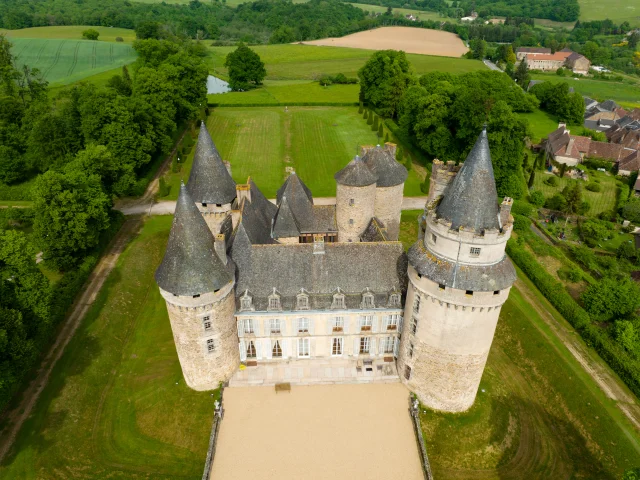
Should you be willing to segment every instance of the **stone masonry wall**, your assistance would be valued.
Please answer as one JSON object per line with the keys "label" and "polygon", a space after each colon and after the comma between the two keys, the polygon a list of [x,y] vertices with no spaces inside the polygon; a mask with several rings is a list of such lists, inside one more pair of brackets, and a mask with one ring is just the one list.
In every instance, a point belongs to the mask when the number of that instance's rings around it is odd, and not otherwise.
{"label": "stone masonry wall", "polygon": [[398,240],[402,205],[404,184],[391,187],[377,187],[375,199],[375,216],[383,222],[387,230],[388,234],[387,239],[393,241]]}
{"label": "stone masonry wall", "polygon": [[231,204],[226,204],[219,207],[215,205],[211,204],[204,206],[198,203],[196,203],[207,225],[214,236],[220,232],[220,227],[228,215],[232,215]]}
{"label": "stone masonry wall", "polygon": [[[177,352],[185,380],[188,386],[195,390],[210,390],[218,387],[219,382],[228,380],[238,367],[240,361],[238,347],[238,339],[235,318],[235,301],[233,283],[215,293],[204,294],[200,298],[178,297],[161,290],[166,302]],[[207,342],[210,338],[214,341],[214,352],[208,352]],[[205,329],[205,319],[208,315],[211,325],[210,329]]]}
{"label": "stone masonry wall", "polygon": [[[355,187],[338,184],[337,187],[336,210],[336,216],[338,231],[338,242],[359,242],[359,237],[364,231],[374,215],[376,191],[376,185],[374,184],[364,187]],[[353,199],[353,206],[349,201]]]}

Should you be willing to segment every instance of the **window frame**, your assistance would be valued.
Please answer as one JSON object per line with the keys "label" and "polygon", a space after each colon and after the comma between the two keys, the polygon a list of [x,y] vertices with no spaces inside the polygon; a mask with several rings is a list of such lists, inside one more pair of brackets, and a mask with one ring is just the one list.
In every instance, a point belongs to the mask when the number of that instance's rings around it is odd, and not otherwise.
{"label": "window frame", "polygon": [[470,256],[473,257],[479,257],[481,253],[481,247],[470,247]]}
{"label": "window frame", "polygon": [[243,322],[243,331],[245,335],[248,335],[255,334],[255,326],[253,322],[253,319],[244,319]]}
{"label": "window frame", "polygon": [[415,335],[416,333],[417,335],[418,319],[414,316],[412,316],[411,321],[410,327],[411,329],[411,333]]}
{"label": "window frame", "polygon": [[207,352],[208,354],[215,353],[216,349],[215,346],[215,342],[213,338],[209,338],[206,342]]}
{"label": "window frame", "polygon": [[300,337],[302,338],[298,338],[298,345],[297,354],[298,358],[310,358],[310,338],[306,337]]}
{"label": "window frame", "polygon": [[269,333],[273,335],[277,335],[281,334],[282,330],[281,320],[278,318],[272,318],[270,319],[269,320]]}
{"label": "window frame", "polygon": [[[331,346],[331,356],[342,356],[344,351],[344,341],[343,337],[332,337]],[[336,346],[338,347],[336,350]],[[338,350],[337,352],[335,351]]]}
{"label": "window frame", "polygon": [[359,317],[359,321],[360,331],[370,331],[372,330],[373,322],[373,315],[362,315]]}
{"label": "window frame", "polygon": [[[301,318],[298,318],[296,324],[297,322],[296,329],[298,334],[306,334],[310,333],[310,326],[311,320],[307,317],[300,317]],[[302,328],[302,322],[304,321],[306,325],[306,328]]]}
{"label": "window frame", "polygon": [[212,328],[211,316],[210,315],[206,315],[202,317],[203,327],[205,331],[210,331]]}
{"label": "window frame", "polygon": [[384,341],[383,352],[385,355],[394,354],[395,350],[395,337],[391,336],[386,336],[388,337],[384,337]]}
{"label": "window frame", "polygon": [[246,351],[245,351],[247,360],[248,359],[257,359],[257,350],[255,344],[253,340],[249,340],[246,345]]}
{"label": "window frame", "polygon": [[276,339],[271,342],[271,350],[272,358],[283,358],[283,352],[281,344],[280,339]]}
{"label": "window frame", "polygon": [[366,336],[362,336],[361,338],[360,336],[359,347],[359,354],[361,355],[365,355],[370,354],[371,346],[371,340],[370,342],[371,337]]}
{"label": "window frame", "polygon": [[333,296],[331,308],[336,309],[346,309],[345,295],[342,293],[335,293]]}

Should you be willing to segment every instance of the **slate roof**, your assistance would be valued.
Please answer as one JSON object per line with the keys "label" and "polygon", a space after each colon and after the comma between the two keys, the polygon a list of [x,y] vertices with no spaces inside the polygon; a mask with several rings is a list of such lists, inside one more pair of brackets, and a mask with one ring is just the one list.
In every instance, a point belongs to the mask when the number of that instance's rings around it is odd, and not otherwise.
{"label": "slate roof", "polygon": [[510,287],[517,278],[515,270],[510,260],[506,256],[498,263],[486,266],[478,265],[467,265],[455,263],[439,257],[427,250],[422,241],[418,240],[408,251],[408,261],[420,275],[424,275],[434,282],[452,288],[477,292],[484,292],[500,290]]}
{"label": "slate roof", "polygon": [[157,270],[155,276],[156,281],[162,289],[176,295],[188,296],[217,291],[234,279],[230,271],[233,267],[232,262],[228,263],[229,270],[222,262],[215,251],[214,244],[215,240],[205,221],[184,185],[182,184],[165,254],[161,264]]}
{"label": "slate roof", "polygon": [[451,228],[456,230],[461,227],[479,232],[489,229],[499,229],[497,194],[486,128],[486,126],[479,136],[462,167],[444,193],[443,198],[436,210],[437,216],[452,222]]}
{"label": "slate roof", "polygon": [[279,209],[285,196],[287,200],[287,207],[295,219],[298,228],[301,233],[309,233],[314,231],[315,223],[313,211],[313,199],[310,191],[294,171],[287,179],[278,191],[276,196]]}
{"label": "slate roof", "polygon": [[272,221],[275,215],[277,209],[275,205],[265,198],[253,181],[249,179],[250,190],[251,194],[251,201],[243,201],[241,206],[239,223],[233,235],[232,243],[235,243],[237,234],[239,224],[243,226],[242,230],[250,244],[267,244],[274,243],[271,234]]}
{"label": "slate roof", "polygon": [[586,97],[585,95],[584,100],[585,108],[588,108],[598,103],[597,102],[597,101],[589,97]]}
{"label": "slate roof", "polygon": [[615,101],[611,100],[607,100],[605,101],[600,103],[599,106],[601,108],[608,111],[612,111],[612,113],[615,109],[620,108],[618,104]]}
{"label": "slate roof", "polygon": [[621,159],[618,165],[618,170],[629,171],[633,172],[634,171],[640,171],[640,151],[636,150],[625,157]]}
{"label": "slate roof", "polygon": [[[386,242],[384,243],[324,243],[325,254],[314,254],[314,244],[290,244],[254,245],[246,252],[237,252],[237,254],[246,254],[247,258],[236,258],[236,251],[233,258],[240,267],[237,288],[238,296],[247,289],[254,297],[254,303],[257,310],[265,310],[267,299],[275,287],[284,299],[293,299],[302,287],[309,293],[311,308],[329,308],[331,304],[332,294],[339,288],[346,294],[358,299],[368,287],[379,298],[386,295],[394,289],[404,290],[406,285],[406,259],[401,242]],[[354,308],[359,307],[348,300],[347,307]],[[287,310],[287,301],[283,301],[283,307]]]}
{"label": "slate roof", "polygon": [[387,241],[387,232],[383,222],[373,216],[365,230],[360,237],[361,242],[382,242]]}
{"label": "slate roof", "polygon": [[369,169],[377,178],[377,187],[390,187],[399,185],[404,183],[408,177],[408,173],[405,167],[396,160],[390,151],[377,145],[375,148],[369,150],[363,155],[362,160]]}
{"label": "slate roof", "polygon": [[191,171],[187,187],[192,198],[196,203],[227,204],[232,203],[236,197],[236,185],[223,162],[203,121],[202,122],[197,142]]}
{"label": "slate roof", "polygon": [[300,234],[300,228],[289,205],[289,203],[286,196],[283,196],[280,202],[273,224],[272,235],[275,238],[290,237],[298,237]]}
{"label": "slate roof", "polygon": [[348,163],[345,167],[334,175],[336,182],[342,185],[361,187],[368,186],[374,184],[378,179],[377,175],[371,171],[367,165],[362,160],[358,155],[353,160]]}

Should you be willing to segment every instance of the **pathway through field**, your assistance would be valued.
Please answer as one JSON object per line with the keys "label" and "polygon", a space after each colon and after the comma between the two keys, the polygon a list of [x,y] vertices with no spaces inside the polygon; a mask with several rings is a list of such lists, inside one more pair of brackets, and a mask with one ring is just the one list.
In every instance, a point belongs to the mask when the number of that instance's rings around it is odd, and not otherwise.
{"label": "pathway through field", "polygon": [[294,386],[290,392],[275,393],[274,387],[227,388],[224,393],[225,415],[221,425],[212,474],[212,479],[237,480],[261,479],[266,480],[351,480],[355,479],[382,480],[390,479],[419,480],[423,478],[415,437],[408,410],[409,391],[401,383],[385,384]]}

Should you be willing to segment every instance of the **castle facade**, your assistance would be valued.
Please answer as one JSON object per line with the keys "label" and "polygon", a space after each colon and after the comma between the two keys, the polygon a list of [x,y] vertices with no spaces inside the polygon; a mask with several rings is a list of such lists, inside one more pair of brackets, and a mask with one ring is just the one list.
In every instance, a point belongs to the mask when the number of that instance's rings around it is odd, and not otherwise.
{"label": "castle facade", "polygon": [[395,144],[366,148],[336,175],[336,205],[316,205],[305,183],[293,172],[278,191],[274,203],[266,199],[252,180],[236,185],[203,123],[200,132],[188,185],[181,188],[165,256],[155,276],[166,303],[179,359],[187,385],[199,391],[217,388],[219,382],[229,381],[232,386],[403,381],[428,407],[448,411],[464,411],[473,404],[490,348],[501,308],[515,279],[515,271],[504,251],[512,228],[511,199],[498,203],[486,131],[482,132],[462,167],[434,161],[429,197],[419,221],[419,237],[407,254],[398,240],[406,169],[395,160]]}

